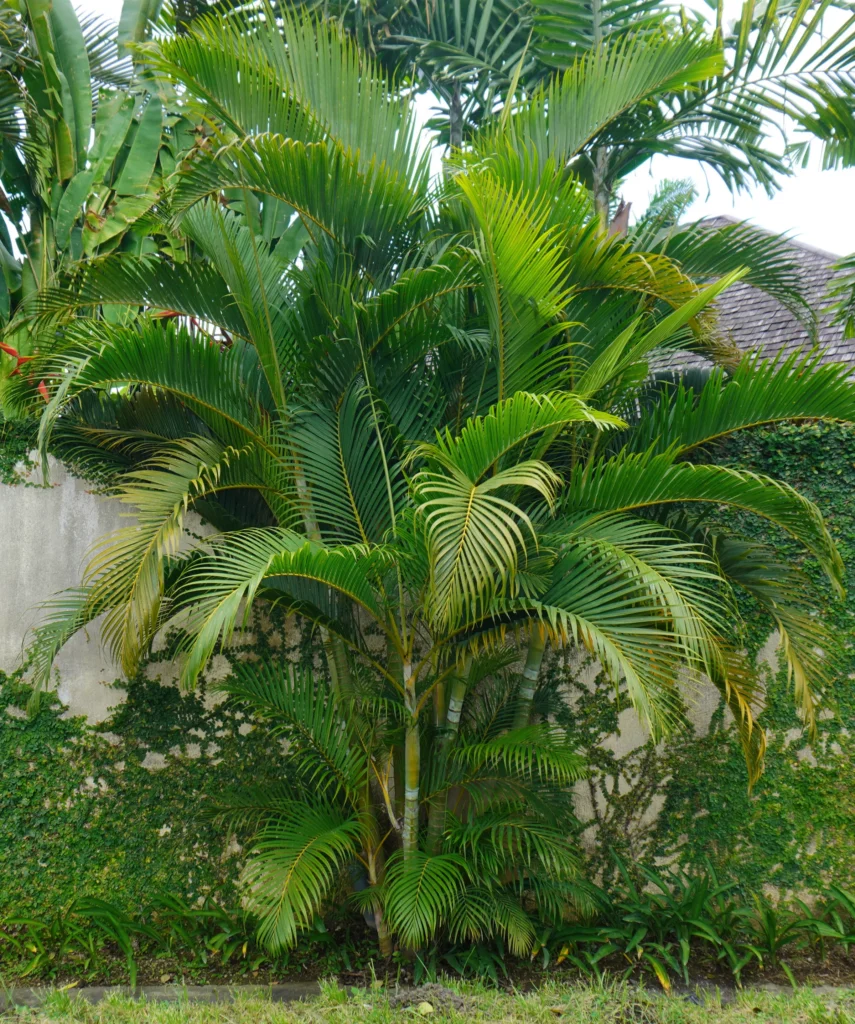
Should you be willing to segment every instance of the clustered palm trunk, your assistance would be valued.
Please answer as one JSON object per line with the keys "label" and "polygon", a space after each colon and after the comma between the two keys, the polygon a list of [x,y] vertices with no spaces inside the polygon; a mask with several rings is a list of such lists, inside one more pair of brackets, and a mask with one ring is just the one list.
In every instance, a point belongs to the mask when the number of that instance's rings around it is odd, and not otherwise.
{"label": "clustered palm trunk", "polygon": [[[517,953],[531,947],[536,920],[558,920],[585,907],[586,889],[573,834],[572,784],[585,770],[562,725],[562,693],[540,671],[547,648],[575,647],[594,655],[656,739],[682,722],[680,679],[709,677],[735,715],[752,780],[761,768],[764,740],[751,711],[753,674],[741,655],[734,594],[746,591],[777,624],[808,726],[823,634],[799,572],[693,511],[726,504],[764,518],[800,540],[839,586],[841,561],[818,510],[798,493],[770,479],[692,459],[706,444],[753,424],[795,418],[854,418],[855,396],[846,368],[798,357],[772,364],[746,357],[733,370],[714,369],[697,385],[652,372],[656,360],[687,350],[721,358],[710,301],[742,276],[799,306],[780,250],[752,234],[684,229],[663,240],[649,223],[636,240],[607,237],[588,189],[567,170],[596,134],[661,93],[705,80],[721,46],[690,31],[629,39],[590,54],[513,110],[490,121],[451,157],[441,182],[431,181],[409,101],[332,25],[308,20],[205,22],[145,50],[150,72],[176,83],[186,114],[206,126],[171,178],[163,228],[184,238],[188,260],[124,253],[92,262],[72,293],[57,292],[33,317],[51,316],[58,340],[33,366],[51,386],[40,443],[108,484],[136,513],[136,523],[103,541],[78,589],[55,598],[30,650],[36,685],[46,683],[56,651],[83,625],[103,614],[103,637],[128,673],[161,631],[177,630],[183,686],[193,686],[258,601],[274,604],[314,626],[320,656],[314,666],[239,664],[224,690],[287,741],[280,776],[230,797],[230,814],[257,828],[245,882],[268,943],[291,944],[359,863],[365,877],[349,898],[373,915],[383,948],[501,935]],[[200,542],[185,532],[191,509],[220,531]],[[749,266],[733,259],[735,237]],[[11,384],[26,402],[27,381]]]}

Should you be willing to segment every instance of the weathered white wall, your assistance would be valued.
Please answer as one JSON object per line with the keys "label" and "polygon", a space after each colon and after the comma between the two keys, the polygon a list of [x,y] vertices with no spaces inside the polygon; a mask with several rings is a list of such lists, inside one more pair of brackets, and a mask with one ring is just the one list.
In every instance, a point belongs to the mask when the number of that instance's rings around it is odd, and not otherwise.
{"label": "weathered white wall", "polygon": [[[10,671],[20,663],[24,639],[39,617],[39,603],[66,588],[79,585],[91,546],[106,534],[129,524],[121,504],[93,493],[89,484],[70,476],[62,466],[51,461],[49,486],[43,486],[39,468],[28,473],[19,486],[0,486],[0,515],[5,526],[4,542],[0,548],[0,669]],[[111,707],[123,701],[124,691],[112,685],[122,674],[101,646],[97,621],[89,630],[70,640],[56,661],[59,697],[73,715],[85,715],[93,724],[108,718]],[[618,731],[605,739],[605,745],[619,758],[624,758],[643,746],[649,737],[633,709],[625,708],[618,717]],[[709,684],[687,693],[690,720],[700,736],[706,735],[719,699],[719,693]],[[587,781],[576,785],[577,812],[583,821],[594,821],[597,816],[596,798]],[[148,674],[168,685],[177,682],[177,665],[160,663],[148,666]],[[596,663],[579,664],[579,681],[591,686],[598,671]],[[658,817],[662,800],[657,796],[640,825],[647,826]],[[760,660],[774,662],[778,637],[774,634]],[[637,781],[630,776],[620,780],[621,787],[630,787]],[[214,666],[212,679],[222,674],[221,666]]]}
{"label": "weathered white wall", "polygon": [[[19,665],[26,633],[39,620],[38,604],[57,592],[79,584],[90,547],[105,534],[128,524],[118,503],[92,493],[91,486],[68,475],[63,466],[50,462],[50,486],[44,488],[40,468],[28,472],[19,486],[0,485],[0,520],[3,524],[3,539],[0,549],[0,669],[10,671]],[[97,626],[86,635],[82,633],[70,641],[56,661],[60,679],[59,696],[73,714],[86,714],[93,723],[107,718],[110,707],[122,700],[122,691],[108,687],[120,674],[100,645]]]}

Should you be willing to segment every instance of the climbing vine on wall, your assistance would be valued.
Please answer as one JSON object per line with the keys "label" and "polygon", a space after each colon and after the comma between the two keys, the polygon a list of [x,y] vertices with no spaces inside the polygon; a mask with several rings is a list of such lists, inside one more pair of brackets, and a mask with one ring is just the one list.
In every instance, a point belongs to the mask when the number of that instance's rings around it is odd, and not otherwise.
{"label": "climbing vine on wall", "polygon": [[[172,683],[173,666],[160,653],[130,682],[122,682],[114,714],[95,728],[67,715],[55,696],[43,700],[36,716],[29,719],[23,709],[30,691],[15,678],[0,676],[0,918],[18,911],[49,912],[84,894],[101,896],[129,908],[141,905],[157,890],[195,900],[217,890],[233,906],[234,887],[241,863],[243,836],[233,835],[205,811],[223,789],[276,776],[278,748],[236,710],[218,702],[204,682],[196,693],[183,694]],[[235,657],[296,658],[304,655],[306,639],[276,616],[262,623],[260,618],[229,653],[214,660],[213,671],[225,675]]]}
{"label": "climbing vine on wall", "polygon": [[20,469],[30,469],[33,464],[28,455],[35,445],[37,424],[29,421],[0,420],[0,484],[12,485],[20,482]]}
{"label": "climbing vine on wall", "polygon": [[[855,708],[855,501],[855,429],[841,425],[784,426],[743,435],[717,453],[717,460],[782,478],[818,503],[841,550],[848,576],[847,599],[835,600],[818,566],[803,558],[783,533],[773,534],[757,521],[739,521],[739,528],[798,559],[824,595],[824,612],[837,645],[826,653],[829,683],[822,697],[817,741],[810,746],[793,707],[786,670],[764,670],[766,695],[759,721],[767,730],[769,744],[765,774],[750,794],[742,754],[723,706],[687,710],[694,725],[656,748],[639,735],[637,720],[627,704],[602,677],[591,678],[590,668],[554,659],[552,671],[561,672],[574,700],[574,729],[594,768],[591,778],[577,786],[581,816],[589,821],[588,842],[595,868],[607,875],[613,866],[608,850],[614,849],[631,862],[674,863],[700,868],[708,862],[752,890],[783,894],[817,890],[832,882],[855,885],[855,848],[850,840],[855,828]],[[767,654],[773,623],[746,604],[744,642],[751,655]]]}
{"label": "climbing vine on wall", "polygon": [[[773,886],[782,893],[817,889],[832,880],[855,885],[855,743],[855,501],[855,430],[845,426],[785,427],[744,436],[719,453],[720,458],[787,480],[819,503],[840,546],[849,572],[849,598],[836,602],[828,592],[825,615],[841,644],[828,655],[830,685],[824,699],[818,743],[809,748],[789,698],[786,673],[769,673],[762,723],[770,732],[766,773],[749,796],[742,755],[722,708],[711,707],[704,717],[688,713],[697,726],[657,747],[628,735],[639,728],[627,703],[589,664],[562,652],[552,656],[551,669],[570,690],[568,722],[594,768],[591,779],[577,785],[586,843],[595,869],[608,873],[610,847],[634,861],[703,865],[707,858],[751,889]],[[85,892],[132,908],[157,889],[193,899],[221,889],[230,902],[242,857],[241,840],[203,812],[223,787],[276,775],[277,755],[266,734],[214,699],[205,684],[195,694],[182,694],[174,685],[166,652],[159,652],[134,680],[120,684],[127,697],[106,721],[94,728],[66,715],[57,700],[46,700],[35,719],[22,712],[29,691],[15,678],[0,676],[0,915],[22,910],[49,912]],[[216,658],[209,678],[226,673],[235,657],[304,659],[312,656],[312,636],[274,616],[256,619],[229,656]],[[745,642],[752,654],[761,650],[772,626],[751,613]],[[750,527],[780,548],[787,539],[765,535]],[[804,567],[823,586],[819,571],[808,562]]]}

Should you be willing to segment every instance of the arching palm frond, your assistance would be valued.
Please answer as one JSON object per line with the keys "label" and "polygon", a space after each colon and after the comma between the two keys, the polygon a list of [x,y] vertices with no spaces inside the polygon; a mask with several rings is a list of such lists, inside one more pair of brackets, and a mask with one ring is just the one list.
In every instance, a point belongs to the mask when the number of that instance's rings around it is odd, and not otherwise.
{"label": "arching palm frond", "polygon": [[564,786],[586,776],[585,760],[567,744],[565,735],[545,724],[511,730],[500,735],[480,742],[462,742],[451,754],[451,763],[467,771],[499,770],[519,779]]}
{"label": "arching palm frond", "polygon": [[91,586],[91,599],[99,608],[108,609],[102,628],[102,636],[126,673],[133,674],[142,651],[150,644],[160,624],[167,563],[180,557],[186,514],[195,497],[216,490],[231,460],[239,461],[242,453],[225,450],[215,441],[200,438],[185,441],[146,468],[137,470],[125,478],[123,487],[117,496],[123,504],[134,506],[136,523],[101,538],[91,555],[83,580]]}
{"label": "arching palm frond", "polygon": [[720,371],[714,372],[699,392],[679,381],[674,386],[664,385],[657,399],[646,407],[626,436],[632,451],[664,451],[675,446],[680,453],[686,453],[742,429],[781,421],[822,419],[851,421],[855,415],[855,396],[850,379],[850,368],[844,364],[823,362],[822,355],[796,352],[783,359],[763,360],[758,356],[749,356],[743,359],[733,375],[727,377]]}
{"label": "arching palm frond", "polygon": [[[626,111],[657,95],[689,87],[712,78],[724,69],[722,50],[717,44],[692,33],[652,37],[642,32],[634,37],[628,36],[611,46],[593,51],[581,57],[564,73],[542,88],[528,101],[520,105],[509,120],[508,130],[520,148],[533,147],[543,160],[553,158],[558,166],[564,166],[580,153],[608,125]],[[486,132],[483,142],[475,142],[480,150],[490,152],[493,129]]]}
{"label": "arching palm frond", "polygon": [[725,289],[739,279],[741,272],[737,271],[696,293],[677,308],[662,318],[650,330],[638,331],[639,319],[635,319],[591,361],[575,385],[578,393],[587,400],[613,379],[657,350],[661,350],[690,321],[696,317]]}
{"label": "arching palm frond", "polygon": [[406,498],[407,483],[400,463],[383,424],[376,421],[374,407],[364,388],[352,386],[337,409],[327,409],[318,405],[313,408],[297,410],[294,415],[293,438],[299,464],[317,519],[322,538],[332,543],[357,544],[382,543],[393,527]]}
{"label": "arching palm frond", "polygon": [[458,470],[477,483],[492,471],[506,464],[506,456],[515,451],[517,462],[526,457],[524,446],[527,442],[546,433],[553,437],[573,423],[589,425],[604,430],[621,427],[621,421],[614,415],[591,408],[576,394],[558,392],[542,395],[519,391],[514,395],[492,407],[484,416],[472,417],[455,435],[448,429],[439,435],[434,444],[423,444],[416,447],[415,454],[450,471]]}
{"label": "arching palm frond", "polygon": [[809,600],[810,590],[807,581],[796,568],[780,560],[770,548],[729,537],[715,537],[714,550],[716,559],[721,571],[732,584],[749,594],[770,617],[777,627],[790,679],[794,687],[794,697],[809,735],[814,736],[816,728],[815,693],[827,679],[827,670],[822,653],[829,651],[834,643],[825,624]]}
{"label": "arching palm frond", "polygon": [[761,475],[717,465],[698,465],[676,461],[674,449],[663,453],[622,454],[610,459],[598,460],[589,467],[577,467],[568,480],[568,487],[557,503],[560,510],[576,513],[584,508],[591,513],[625,511],[661,504],[703,502],[729,505],[769,520],[787,531],[816,556],[834,586],[840,588],[841,570],[840,555],[816,506],[789,486]]}
{"label": "arching palm frond", "polygon": [[462,175],[456,179],[471,208],[482,286],[495,353],[495,391],[491,399],[501,401],[519,391],[540,391],[546,381],[558,382],[566,365],[566,354],[548,345],[562,327],[560,318],[567,293],[564,277],[566,257],[557,243],[557,230],[546,230],[547,208],[546,203],[535,204],[523,196],[510,193],[488,172]]}
{"label": "arching palm frond", "polygon": [[268,20],[248,19],[239,14],[226,21],[213,17],[196,20],[191,33],[175,36],[147,49],[148,62],[183,83],[199,103],[200,111],[225,123],[239,136],[271,132],[307,143],[327,138],[356,155],[364,171],[374,160],[419,189],[426,185],[427,159],[418,144],[418,128],[411,102],[401,97],[368,57],[332,22],[306,16],[298,17],[280,11]]}
{"label": "arching palm frond", "polygon": [[413,948],[418,948],[426,944],[430,938],[449,917],[462,898],[466,887],[471,879],[470,867],[464,858],[455,854],[430,855],[419,852],[410,857],[393,859],[388,866],[385,907],[389,922],[404,942]]}
{"label": "arching palm frond", "polygon": [[855,39],[855,15],[849,10],[833,24],[827,24],[828,3],[815,8],[806,0],[792,4],[782,17],[777,7],[763,10],[746,1],[725,45],[733,48],[733,61],[709,105],[714,116],[723,110],[732,119],[781,123],[778,119],[782,113],[797,123],[807,142],[812,138],[820,142],[824,167],[839,167],[851,164],[855,125],[844,112],[852,107],[855,90],[851,75],[851,54]]}
{"label": "arching palm frond", "polygon": [[273,735],[285,738],[291,745],[288,758],[304,790],[303,795],[313,794],[329,801],[344,801],[351,806],[360,806],[362,792],[368,784],[365,753],[352,745],[347,730],[342,728],[342,715],[344,710],[326,684],[305,666],[282,666],[237,664],[232,677],[217,686],[218,690],[249,709],[252,715],[266,721]]}
{"label": "arching palm frond", "polygon": [[416,482],[419,513],[424,516],[431,561],[430,615],[439,624],[451,624],[468,610],[472,611],[489,603],[493,595],[516,589],[517,568],[528,547],[528,539],[534,539],[534,529],[525,511],[496,491],[510,493],[519,488],[532,489],[550,501],[557,479],[552,470],[543,462],[531,460],[497,472],[476,483],[455,466],[446,472],[421,471]]}
{"label": "arching palm frond", "polygon": [[82,279],[72,291],[57,291],[43,296],[37,308],[38,313],[50,315],[60,312],[81,310],[106,303],[150,310],[156,313],[180,314],[219,328],[233,337],[248,338],[247,326],[223,279],[212,265],[205,262],[191,268],[185,264],[176,265],[155,254],[140,257],[129,254],[106,256],[89,264]]}
{"label": "arching palm frond", "polygon": [[179,215],[200,201],[227,190],[251,190],[293,207],[302,221],[311,242],[318,247],[332,244],[353,256],[358,266],[379,275],[393,260],[400,259],[407,242],[407,228],[415,229],[423,201],[383,164],[372,162],[363,170],[355,155],[322,140],[308,144],[279,135],[267,134],[240,139],[215,151],[201,150],[183,171],[174,193],[175,212]]}
{"label": "arching palm frond", "polygon": [[561,824],[550,825],[532,818],[520,809],[490,811],[463,821],[455,821],[445,836],[445,849],[459,853],[470,862],[475,872],[483,877],[496,878],[507,872],[522,876],[541,870],[552,878],[577,878],[581,873],[581,860],[579,852]]}
{"label": "arching palm frond", "polygon": [[196,337],[186,329],[159,321],[143,320],[133,327],[99,323],[74,322],[67,331],[68,347],[64,356],[47,362],[46,373],[55,362],[67,370],[40,422],[40,444],[45,445],[58,418],[69,402],[86,390],[136,386],[163,391],[185,404],[215,431],[222,442],[239,449],[252,442],[276,461],[282,458],[264,413],[272,407],[271,397],[254,349],[238,343],[224,352],[206,336]]}
{"label": "arching palm frond", "polygon": [[707,282],[738,269],[745,268],[742,286],[758,288],[773,296],[811,328],[815,327],[815,315],[804,293],[804,283],[791,241],[786,235],[775,235],[745,222],[717,226],[702,221],[689,226],[668,228],[645,240],[642,249],[665,253],[679,264],[685,273],[698,282]]}
{"label": "arching palm frond", "polygon": [[[715,649],[711,631],[697,607],[656,569],[649,569],[639,557],[630,562],[616,546],[599,543],[574,544],[558,559],[549,588],[530,605],[562,642],[583,646],[599,659],[611,680],[625,685],[629,699],[654,736],[662,737],[679,721],[680,700],[676,685],[682,668],[687,662],[699,668],[714,659]],[[666,593],[670,608],[663,607]],[[691,572],[693,558],[686,558]]]}
{"label": "arching palm frond", "polygon": [[[328,624],[339,615],[349,616],[351,602],[382,623],[383,616],[371,587],[372,578],[385,564],[387,556],[381,549],[370,553],[359,547],[326,549],[289,530],[259,529],[220,535],[210,541],[210,551],[189,563],[176,588],[174,598],[176,608],[189,610],[188,639],[189,653],[182,671],[182,683],[189,686],[193,684],[219,642],[228,642],[241,615],[245,621],[256,595],[263,590],[267,598]],[[344,601],[343,606],[336,603],[339,595]]]}

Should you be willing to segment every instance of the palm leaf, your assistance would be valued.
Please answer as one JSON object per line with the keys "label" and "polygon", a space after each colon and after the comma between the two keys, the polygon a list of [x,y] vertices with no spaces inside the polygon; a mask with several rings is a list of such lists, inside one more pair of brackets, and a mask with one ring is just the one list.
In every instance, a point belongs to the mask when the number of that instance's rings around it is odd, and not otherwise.
{"label": "palm leaf", "polygon": [[641,454],[622,454],[611,459],[597,460],[591,465],[574,469],[567,481],[567,489],[559,500],[559,508],[575,514],[583,510],[590,513],[625,511],[663,504],[700,502],[729,505],[767,519],[784,529],[816,556],[835,587],[840,588],[842,568],[840,555],[817,507],[789,486],[760,475],[716,465],[697,465],[674,462],[675,450],[658,454],[651,450]]}
{"label": "palm leaf", "polygon": [[203,199],[228,190],[251,190],[295,208],[313,244],[322,246],[331,243],[352,255],[359,266],[378,276],[393,261],[399,261],[406,246],[408,228],[415,229],[421,201],[386,166],[373,161],[363,171],[356,156],[325,142],[306,143],[266,133],[239,140],[214,151],[200,150],[181,173],[174,194],[175,213],[179,215]]}
{"label": "palm leaf", "polygon": [[442,854],[433,856],[417,851],[405,858],[400,857],[390,860],[388,867],[385,909],[389,924],[407,946],[417,948],[425,945],[449,917],[460,900],[470,878],[470,870],[466,860],[456,854]]}
{"label": "palm leaf", "polygon": [[259,937],[271,950],[280,950],[296,943],[299,931],[310,923],[336,884],[341,873],[359,849],[365,834],[365,824],[357,817],[327,803],[293,804],[284,817],[263,827],[255,840],[243,877],[247,889],[249,906],[259,917]]}
{"label": "palm leaf", "polygon": [[418,129],[411,100],[402,99],[366,54],[333,23],[278,11],[276,17],[261,21],[251,15],[196,19],[191,34],[175,36],[147,49],[148,62],[183,83],[200,104],[201,112],[221,120],[239,135],[273,132],[305,143],[328,139],[357,156],[364,170],[375,160],[419,189],[426,183],[427,162],[418,145]]}
{"label": "palm leaf", "polygon": [[[690,32],[651,37],[641,31],[581,57],[562,75],[558,76],[519,106],[510,119],[508,129],[520,149],[528,148],[537,152],[542,162],[552,158],[558,166],[564,166],[613,121],[626,111],[666,92],[687,89],[714,76],[723,69],[723,57],[719,45]],[[495,129],[476,143],[480,152],[488,154],[494,141]]]}
{"label": "palm leaf", "polygon": [[496,379],[494,400],[503,400],[518,391],[539,391],[547,379],[553,382],[560,380],[563,352],[548,345],[563,326],[559,319],[567,294],[564,276],[567,260],[558,242],[558,229],[545,229],[549,206],[542,200],[538,203],[519,193],[509,192],[489,171],[476,174],[471,172],[455,179],[471,207],[483,293],[493,342]]}
{"label": "palm leaf", "polygon": [[292,746],[288,758],[304,787],[303,798],[309,793],[322,795],[325,800],[347,799],[352,806],[358,804],[362,790],[367,784],[367,762],[361,751],[351,745],[349,730],[342,728],[342,709],[326,685],[316,678],[310,668],[263,663],[256,665],[237,664],[232,677],[217,689],[250,709],[251,713],[267,722],[272,735],[283,735]]}
{"label": "palm leaf", "polygon": [[731,378],[716,370],[700,391],[678,381],[676,386],[663,385],[656,401],[646,406],[628,436],[631,450],[637,452],[652,450],[662,452],[675,445],[684,453],[741,429],[779,421],[825,419],[852,422],[855,418],[855,386],[850,379],[850,367],[840,363],[823,363],[823,355],[795,353],[783,359],[763,360],[755,356],[744,358]]}

